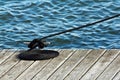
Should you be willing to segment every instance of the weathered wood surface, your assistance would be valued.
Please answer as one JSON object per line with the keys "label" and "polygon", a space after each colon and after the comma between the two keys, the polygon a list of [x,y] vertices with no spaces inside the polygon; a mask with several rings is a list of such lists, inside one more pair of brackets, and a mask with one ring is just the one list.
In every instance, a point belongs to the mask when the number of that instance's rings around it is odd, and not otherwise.
{"label": "weathered wood surface", "polygon": [[16,58],[16,54],[17,55],[20,53],[19,50],[15,50],[3,49],[5,50],[0,50],[0,80],[120,80],[120,49],[112,49],[108,50],[100,49],[96,50],[88,49],[61,49],[57,51],[61,54],[57,57],[52,59],[46,60],[32,61],[20,60]]}

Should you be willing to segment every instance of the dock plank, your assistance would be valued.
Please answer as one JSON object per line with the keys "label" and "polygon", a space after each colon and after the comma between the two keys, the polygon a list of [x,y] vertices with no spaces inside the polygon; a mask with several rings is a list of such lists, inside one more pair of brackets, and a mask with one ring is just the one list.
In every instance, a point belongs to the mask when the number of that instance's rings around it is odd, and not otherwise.
{"label": "dock plank", "polygon": [[[8,57],[10,58],[4,61],[4,62],[0,64],[0,78],[7,72],[15,65],[20,61],[17,59],[16,58],[16,54],[17,56],[18,52],[14,51],[15,52],[12,56]],[[10,52],[11,54],[11,51]]]}
{"label": "dock plank", "polygon": [[2,80],[15,80],[23,71],[24,73],[24,69],[25,70],[31,66],[33,62],[34,64],[34,61],[22,61],[24,60],[21,61],[12,68],[10,68],[12,69],[8,71],[1,79]]}
{"label": "dock plank", "polygon": [[118,56],[119,52],[119,50],[107,50],[105,54],[100,58],[101,59],[97,61],[94,65],[85,75],[85,76],[82,77],[81,80],[95,80],[98,76],[99,75],[104,71],[104,70],[111,62],[112,61]]}
{"label": "dock plank", "polygon": [[120,67],[119,70],[117,73],[111,80],[120,80]]}
{"label": "dock plank", "polygon": [[[29,68],[16,78],[16,80],[30,80],[40,71],[51,61],[51,59],[49,60],[39,61],[35,61]],[[27,75],[26,76],[26,74],[27,74]]]}
{"label": "dock plank", "polygon": [[[42,69],[46,67],[46,65],[48,65],[51,61],[51,59],[49,60],[36,61],[23,73],[19,76],[18,77],[16,80],[30,80],[36,76],[36,74],[38,74]],[[26,76],[26,74],[27,74],[27,75]]]}
{"label": "dock plank", "polygon": [[91,51],[87,50],[83,50],[79,51],[79,50],[75,52],[64,64],[65,65],[63,65],[55,72],[54,73],[54,74],[50,76],[48,80],[63,80],[66,75],[70,73],[69,72],[73,69],[75,65],[78,61],[82,61],[83,58],[87,55],[89,55],[87,54]]}
{"label": "dock plank", "polygon": [[113,75],[119,70],[120,66],[120,52],[118,56],[117,57],[117,58],[114,59],[112,63],[108,66],[106,70],[103,70],[105,71],[101,74],[100,74],[98,78],[95,79],[100,80],[110,80]]}
{"label": "dock plank", "polygon": [[14,52],[14,51],[6,49],[2,49],[4,50],[0,50],[0,64],[10,57]]}
{"label": "dock plank", "polygon": [[9,58],[9,55],[7,56],[4,54],[9,50],[3,49],[5,50],[0,50],[0,65],[8,56]]}
{"label": "dock plank", "polygon": [[72,56],[75,50],[63,50],[59,53],[61,54],[56,58],[51,61],[46,67],[35,76],[32,80],[47,80],[47,78],[53,74],[55,70],[56,71],[61,65],[63,65],[66,60],[71,56]]}
{"label": "dock plank", "polygon": [[111,49],[107,50],[103,49],[60,49],[59,51],[60,55],[59,56],[52,59],[46,60],[29,61],[23,60],[19,60],[19,59],[15,57],[20,53],[18,50],[4,49],[2,50],[0,50],[0,80],[120,80],[120,49]]}
{"label": "dock plank", "polygon": [[77,80],[81,79],[79,78],[83,76],[83,75],[90,66],[94,64],[95,61],[96,63],[97,58],[98,60],[100,56],[101,57],[104,53],[106,51],[102,50],[92,50],[87,57],[74,68],[71,72],[71,74],[70,72],[68,76],[65,76],[67,77],[63,80],[75,80],[73,79]]}

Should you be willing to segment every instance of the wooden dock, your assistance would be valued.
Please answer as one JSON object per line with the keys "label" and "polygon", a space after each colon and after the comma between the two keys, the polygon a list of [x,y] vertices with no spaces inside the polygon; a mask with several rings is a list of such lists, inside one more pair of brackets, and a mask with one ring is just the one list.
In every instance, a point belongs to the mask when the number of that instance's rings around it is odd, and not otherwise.
{"label": "wooden dock", "polygon": [[61,54],[57,57],[52,59],[46,60],[32,61],[20,60],[16,58],[16,54],[17,56],[19,54],[19,50],[3,49],[5,50],[0,50],[0,80],[120,80],[120,49],[112,49],[108,50],[100,49],[96,50],[88,49],[82,49],[78,50],[66,49],[62,49],[58,50],[60,53]]}

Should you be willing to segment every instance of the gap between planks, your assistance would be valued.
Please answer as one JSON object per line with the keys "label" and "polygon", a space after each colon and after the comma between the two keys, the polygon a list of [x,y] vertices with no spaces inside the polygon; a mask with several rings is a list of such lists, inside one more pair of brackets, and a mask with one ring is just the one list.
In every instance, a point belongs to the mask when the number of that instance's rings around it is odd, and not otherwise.
{"label": "gap between planks", "polygon": [[[18,50],[13,51],[11,50],[0,50],[0,68],[0,72],[1,80],[8,80],[6,79],[13,80],[31,80],[29,79],[36,80],[55,80],[53,79],[60,80],[76,80],[80,79],[83,80],[87,80],[85,76],[89,76],[92,72],[90,72],[96,68],[93,68],[99,64],[99,62],[106,60],[104,58],[104,56],[105,56],[111,52],[109,51],[113,51],[114,54],[115,55],[111,57],[111,55],[107,58],[111,58],[110,59],[109,63],[104,64],[100,72],[98,72],[97,76],[96,74],[97,78],[95,79],[103,79],[101,76],[105,77],[105,79],[109,79],[103,75],[107,75],[109,70],[112,68],[111,72],[114,68],[113,65],[119,62],[119,56],[120,52],[119,50],[107,50],[107,52],[104,50],[88,50],[87,49],[85,53],[84,51],[86,50],[65,50],[66,49],[59,51],[60,53],[61,54],[57,57],[53,59],[42,61],[22,61],[24,60],[18,61],[20,60],[15,59],[15,55],[16,55],[19,53]],[[114,74],[113,75],[111,78],[111,80],[115,80],[120,79],[119,77],[120,73],[120,67],[119,69],[112,72],[115,72],[110,74],[110,75]],[[87,62],[89,59],[91,63],[86,64],[86,60]],[[79,70],[82,71],[82,69],[85,70],[81,73],[82,72],[78,72]],[[73,73],[80,73],[75,75],[78,77],[74,77],[75,74]],[[120,66],[118,63],[116,68],[117,68]],[[85,67],[81,66],[83,65],[87,65]],[[100,53],[101,54],[96,54],[96,53]],[[77,70],[78,68],[78,71],[75,71]],[[118,53],[116,52],[119,51]],[[88,79],[91,80],[93,79]],[[83,68],[81,69],[79,68]],[[114,52],[115,51],[115,54]],[[74,62],[71,62],[72,61]]]}

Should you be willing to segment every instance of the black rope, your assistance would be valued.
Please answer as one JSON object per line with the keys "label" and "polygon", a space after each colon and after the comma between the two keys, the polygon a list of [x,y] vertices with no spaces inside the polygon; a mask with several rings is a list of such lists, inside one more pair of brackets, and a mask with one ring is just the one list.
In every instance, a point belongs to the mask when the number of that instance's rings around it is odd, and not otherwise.
{"label": "black rope", "polygon": [[69,32],[80,29],[81,28],[87,27],[93,25],[97,24],[98,23],[99,23],[112,19],[120,16],[120,14],[116,14],[118,15],[115,15],[111,17],[105,18],[101,20],[96,21],[91,23],[89,23],[85,25],[83,25],[79,27],[74,28],[60,32],[52,34],[49,35],[39,39],[34,39],[34,40],[29,43],[31,44],[28,44],[28,48],[31,48],[27,51],[30,51],[35,48],[37,47],[42,48],[46,47],[45,46],[44,39],[46,39],[46,38],[58,35],[68,32]]}
{"label": "black rope", "polygon": [[85,25],[83,25],[79,27],[74,28],[60,32],[52,34],[51,34],[40,39],[41,40],[43,40],[49,37],[51,37],[62,34],[68,32],[69,32],[80,29],[81,28],[87,27],[93,25],[97,24],[98,23],[99,23],[112,19],[120,16],[120,14],[118,14],[113,16],[100,20],[90,23],[89,23]]}

